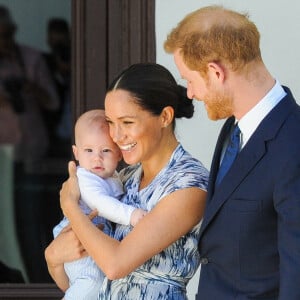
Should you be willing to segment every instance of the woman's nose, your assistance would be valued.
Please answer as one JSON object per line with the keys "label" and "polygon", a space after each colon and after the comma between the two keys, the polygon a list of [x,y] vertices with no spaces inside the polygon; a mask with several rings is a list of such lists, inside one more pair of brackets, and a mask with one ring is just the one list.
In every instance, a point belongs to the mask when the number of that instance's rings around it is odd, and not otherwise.
{"label": "woman's nose", "polygon": [[118,127],[114,127],[116,128],[112,129],[110,133],[112,138],[115,143],[117,143],[121,141],[123,137],[123,135],[122,130]]}

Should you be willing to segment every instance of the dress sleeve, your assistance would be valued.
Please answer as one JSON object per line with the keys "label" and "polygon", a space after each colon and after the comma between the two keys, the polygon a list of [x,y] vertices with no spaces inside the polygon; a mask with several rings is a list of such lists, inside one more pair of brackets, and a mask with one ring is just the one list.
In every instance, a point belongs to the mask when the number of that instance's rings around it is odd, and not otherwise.
{"label": "dress sleeve", "polygon": [[164,186],[164,196],[177,190],[189,188],[194,187],[207,191],[209,173],[207,169],[197,160],[192,158],[190,158],[181,161],[181,163],[173,166],[169,169],[167,175],[164,176],[161,181],[162,186]]}

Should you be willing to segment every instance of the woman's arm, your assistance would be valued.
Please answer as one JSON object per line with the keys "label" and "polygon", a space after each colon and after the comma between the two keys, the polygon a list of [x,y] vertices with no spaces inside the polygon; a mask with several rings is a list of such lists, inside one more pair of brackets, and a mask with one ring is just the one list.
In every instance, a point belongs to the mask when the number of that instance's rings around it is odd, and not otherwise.
{"label": "woman's arm", "polygon": [[70,177],[61,190],[61,206],[65,214],[68,218],[74,231],[87,251],[93,258],[101,269],[110,279],[114,279],[124,277],[153,256],[160,252],[192,229],[202,218],[205,202],[206,192],[196,188],[189,188],[176,191],[163,198],[152,211],[148,213],[126,237],[120,242],[106,235],[98,230],[81,211],[77,203],[79,196],[74,193],[77,184],[75,163],[69,163],[69,169]]}

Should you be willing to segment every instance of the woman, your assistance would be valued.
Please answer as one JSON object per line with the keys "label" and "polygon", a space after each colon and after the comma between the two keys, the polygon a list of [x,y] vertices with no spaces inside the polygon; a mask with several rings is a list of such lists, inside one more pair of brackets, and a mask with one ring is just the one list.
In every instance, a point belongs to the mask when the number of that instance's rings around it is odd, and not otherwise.
{"label": "woman", "polygon": [[70,178],[64,183],[61,193],[61,206],[65,216],[69,219],[72,229],[61,234],[46,249],[46,258],[50,274],[63,291],[69,286],[63,268],[63,262],[80,258],[88,252],[107,276],[100,292],[100,299],[186,299],[186,286],[199,265],[199,255],[197,249],[197,241],[205,202],[208,172],[200,162],[190,156],[177,140],[174,132],[175,118],[192,117],[194,110],[193,104],[186,96],[186,89],[178,85],[168,70],[158,64],[136,64],[124,71],[117,77],[109,88],[105,100],[105,109],[111,136],[121,149],[124,160],[129,166],[120,172],[126,192],[123,201],[149,212],[134,228],[130,226],[116,225],[116,230],[111,237],[98,230],[81,211],[78,205],[79,193],[74,164],[69,165]]}

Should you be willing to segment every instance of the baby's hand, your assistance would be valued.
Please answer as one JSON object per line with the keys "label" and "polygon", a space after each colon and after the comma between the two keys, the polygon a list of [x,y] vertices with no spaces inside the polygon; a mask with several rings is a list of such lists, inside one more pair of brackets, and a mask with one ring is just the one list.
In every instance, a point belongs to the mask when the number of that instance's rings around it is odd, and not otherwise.
{"label": "baby's hand", "polygon": [[132,226],[136,226],[136,225],[147,213],[147,212],[141,209],[138,209],[138,208],[134,210],[131,215],[130,223]]}

